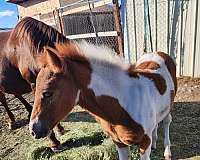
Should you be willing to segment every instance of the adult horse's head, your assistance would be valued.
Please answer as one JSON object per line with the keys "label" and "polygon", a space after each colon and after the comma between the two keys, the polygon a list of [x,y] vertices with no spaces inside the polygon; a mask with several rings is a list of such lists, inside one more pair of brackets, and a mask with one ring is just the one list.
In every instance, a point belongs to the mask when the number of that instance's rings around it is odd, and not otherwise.
{"label": "adult horse's head", "polygon": [[45,48],[44,50],[45,54],[37,60],[43,65],[37,77],[36,82],[36,88],[34,104],[29,126],[29,129],[32,135],[36,138],[42,138],[48,135],[55,125],[66,116],[77,102],[80,93],[80,89],[84,88],[89,83],[90,79],[90,75],[91,69],[89,63],[85,57],[80,54],[75,44],[70,42],[61,45],[57,45],[56,49],[50,48]]}

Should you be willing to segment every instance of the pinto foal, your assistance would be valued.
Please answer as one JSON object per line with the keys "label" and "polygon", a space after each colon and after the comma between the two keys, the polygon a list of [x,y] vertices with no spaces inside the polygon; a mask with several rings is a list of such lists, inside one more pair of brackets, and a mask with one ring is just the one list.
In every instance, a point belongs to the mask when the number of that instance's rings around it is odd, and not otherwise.
{"label": "pinto foal", "polygon": [[176,90],[176,68],[172,59],[166,54],[161,52],[146,54],[138,60],[135,66],[125,63],[117,57],[113,56],[114,52],[108,48],[96,46],[83,42],[77,43],[72,41],[64,44],[57,44],[56,49],[46,48],[44,56],[38,58],[38,62],[43,66],[39,73],[36,82],[36,87],[35,98],[31,120],[29,124],[29,129],[32,135],[36,138],[41,138],[46,137],[57,123],[69,113],[77,103],[84,108],[95,117],[105,131],[110,135],[118,150],[120,160],[129,160],[129,145],[136,144],[140,145],[141,160],[150,160],[151,146],[156,147],[157,131],[158,122],[164,121],[164,127],[165,133],[164,141],[165,149],[164,153],[165,159],[171,159],[169,132],[169,126],[171,121],[170,108],[173,102]]}

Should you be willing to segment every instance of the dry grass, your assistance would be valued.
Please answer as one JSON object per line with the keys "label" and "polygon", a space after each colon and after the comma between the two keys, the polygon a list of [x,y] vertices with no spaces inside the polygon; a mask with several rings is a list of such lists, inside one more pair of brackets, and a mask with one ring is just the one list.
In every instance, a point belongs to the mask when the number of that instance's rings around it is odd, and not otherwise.
{"label": "dry grass", "polygon": [[[69,116],[67,120],[62,123],[68,131],[62,136],[57,136],[66,147],[66,150],[60,153],[53,154],[47,147],[48,142],[46,139],[42,140],[34,140],[29,136],[26,118],[27,115],[22,106],[15,100],[10,102],[13,111],[20,123],[21,127],[11,132],[7,128],[6,123],[6,119],[4,115],[4,111],[2,107],[0,107],[0,155],[0,159],[5,160],[23,160],[27,159],[34,160],[38,159],[65,160],[113,160],[117,159],[116,149],[110,139],[105,136],[100,127],[89,115],[78,108]],[[173,122],[170,128],[171,129],[170,138],[171,136],[173,160],[181,159],[188,160],[200,160],[200,80],[187,78],[179,79],[180,87],[176,98],[176,102],[172,110]],[[163,149],[162,124],[159,129],[159,133],[158,148],[154,151],[153,151],[151,156],[153,160],[162,160],[164,148]],[[132,159],[137,159],[138,155],[137,150],[137,146],[132,147]]]}

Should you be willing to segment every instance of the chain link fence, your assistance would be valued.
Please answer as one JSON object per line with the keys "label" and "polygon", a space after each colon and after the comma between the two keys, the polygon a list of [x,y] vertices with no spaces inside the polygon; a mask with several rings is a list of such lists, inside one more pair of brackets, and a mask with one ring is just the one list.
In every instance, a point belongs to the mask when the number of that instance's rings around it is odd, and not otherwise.
{"label": "chain link fence", "polygon": [[55,28],[64,34],[67,38],[72,39],[78,41],[83,40],[83,39],[91,43],[100,45],[104,45],[109,47],[115,50],[118,55],[123,55],[122,33],[119,29],[121,26],[119,14],[120,13],[116,13],[116,5],[118,8],[118,2],[114,0],[81,0],[77,1],[73,1],[69,2],[61,3],[61,7],[54,10],[50,12],[43,14],[39,13],[31,16]]}
{"label": "chain link fence", "polygon": [[67,38],[72,39],[78,41],[83,40],[83,39],[91,43],[95,44],[102,45],[102,44],[109,47],[113,49],[119,54],[120,54],[118,48],[118,33],[116,30],[115,26],[116,24],[113,12],[113,5],[110,0],[110,3],[97,6],[95,6],[95,3],[99,3],[102,0],[90,1],[83,0],[78,3],[73,4],[69,4],[65,6],[62,6],[59,10],[60,15],[63,26],[63,34],[65,34]]}
{"label": "chain link fence", "polygon": [[[77,40],[81,40],[83,39],[89,42],[96,44],[103,44],[112,48],[116,50],[117,44],[116,38],[115,37],[116,33],[115,31],[113,15],[112,11],[101,11],[97,12],[92,12],[92,18],[90,13],[88,12],[76,13],[64,16],[63,15],[64,27],[64,33],[68,38]],[[96,36],[96,32],[97,34],[99,36]]]}

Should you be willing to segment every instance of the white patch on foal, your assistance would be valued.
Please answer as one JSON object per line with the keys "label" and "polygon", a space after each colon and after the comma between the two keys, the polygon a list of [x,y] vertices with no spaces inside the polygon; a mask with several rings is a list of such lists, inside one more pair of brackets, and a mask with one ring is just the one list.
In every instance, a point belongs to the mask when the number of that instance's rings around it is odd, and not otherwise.
{"label": "white patch on foal", "polygon": [[119,148],[121,147],[116,146],[119,156],[119,159],[122,160],[131,160],[130,156],[129,155],[129,147],[125,147]]}

